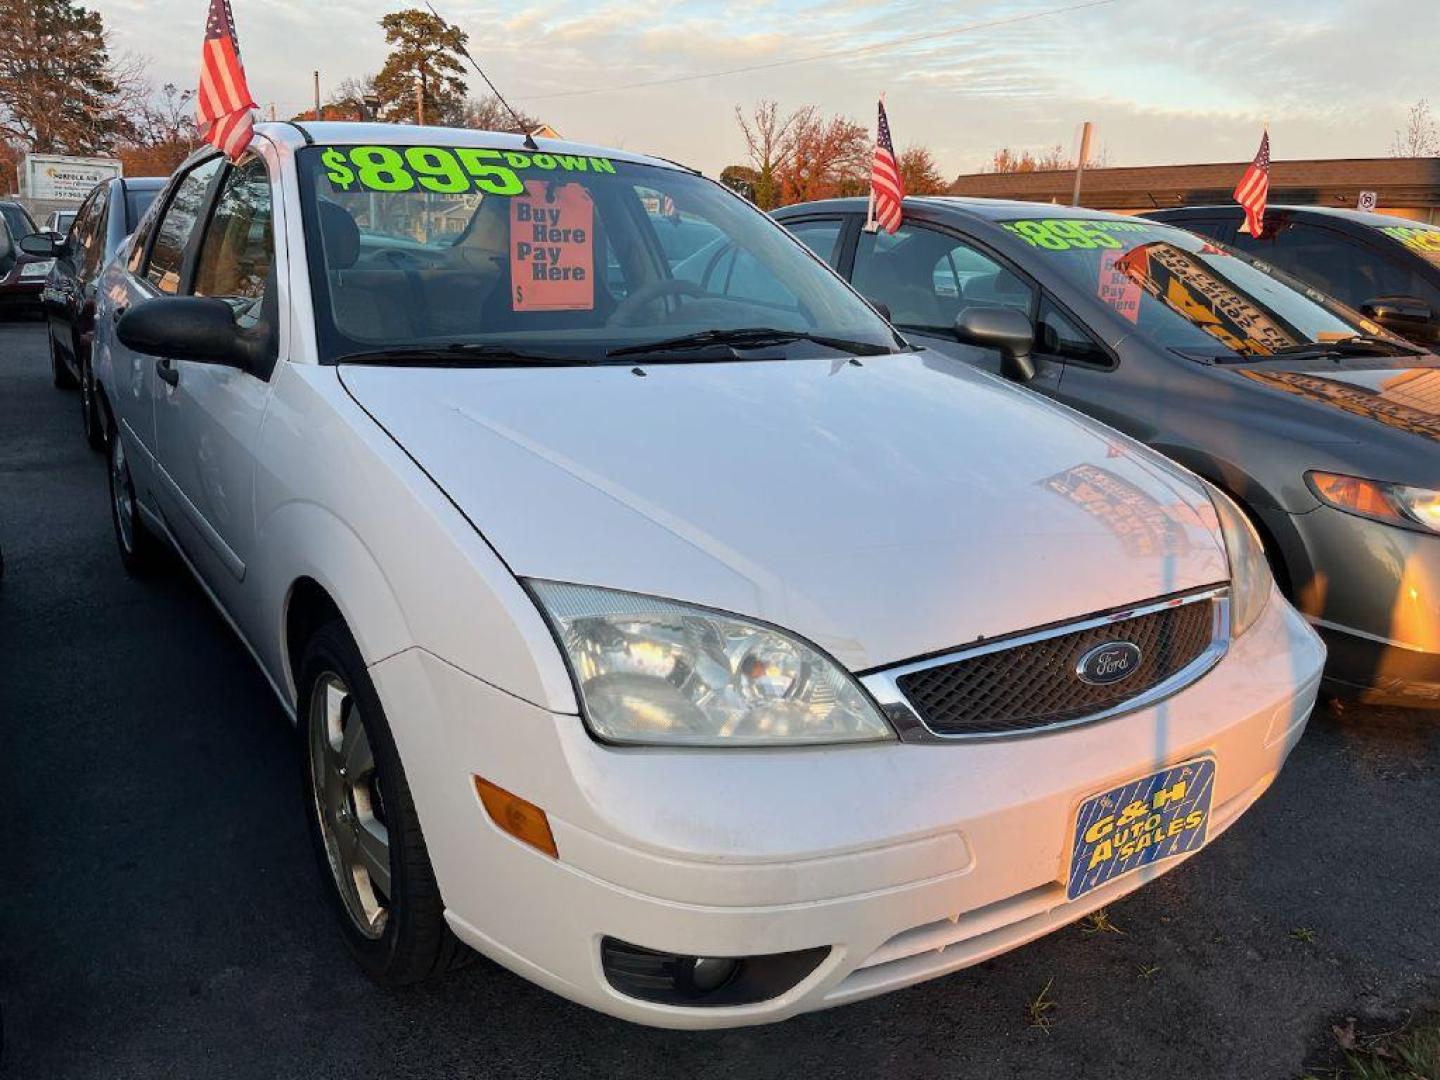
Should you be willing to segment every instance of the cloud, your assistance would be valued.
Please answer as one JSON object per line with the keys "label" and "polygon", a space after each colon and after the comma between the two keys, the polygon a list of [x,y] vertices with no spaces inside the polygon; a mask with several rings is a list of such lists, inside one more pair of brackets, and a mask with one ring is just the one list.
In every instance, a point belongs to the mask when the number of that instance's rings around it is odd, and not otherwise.
{"label": "cloud", "polygon": [[[619,0],[543,2],[519,9],[481,0],[441,0],[439,9],[469,32],[474,53],[506,93],[574,139],[646,150],[697,165],[712,175],[743,152],[732,109],[767,96],[789,107],[811,103],[870,122],[877,93],[884,88],[897,143],[927,143],[948,173],[977,169],[997,147],[1070,146],[1079,121],[1095,120],[1112,164],[1244,159],[1252,155],[1261,121],[1270,120],[1276,157],[1382,155],[1407,106],[1433,88],[1440,22],[1417,16],[1413,0],[1136,0],[966,33],[944,33],[979,21],[1043,10],[1064,0],[887,0],[738,0],[682,0],[662,7]],[[288,0],[232,0],[253,90],[285,116],[309,106],[311,69],[321,70],[323,88],[381,67],[386,50],[377,20],[395,0],[320,0],[300,6]],[[193,0],[96,0],[117,50],[150,56],[155,81],[195,82],[204,10]],[[876,52],[638,89],[607,90],[622,83],[683,77],[928,34],[929,40]]]}

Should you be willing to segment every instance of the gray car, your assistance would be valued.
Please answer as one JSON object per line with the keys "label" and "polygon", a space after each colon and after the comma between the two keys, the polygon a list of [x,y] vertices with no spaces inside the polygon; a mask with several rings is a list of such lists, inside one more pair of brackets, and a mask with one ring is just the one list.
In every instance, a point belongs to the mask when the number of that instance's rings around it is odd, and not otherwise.
{"label": "gray car", "polygon": [[[1427,708],[1440,705],[1440,359],[1395,337],[1374,322],[1294,279],[1189,232],[1155,222],[1045,204],[957,198],[918,198],[905,201],[905,223],[894,236],[864,230],[865,200],[834,200],[786,207],[774,215],[942,364],[959,360],[1022,382],[1169,455],[1234,496],[1247,510],[1264,539],[1282,586],[1325,638],[1330,650],[1326,685],[1334,695]],[[1132,535],[1136,544],[1170,544],[1153,509],[1112,478],[1098,474],[1054,477],[1054,485]],[[709,274],[727,273],[725,252],[718,252]]]}

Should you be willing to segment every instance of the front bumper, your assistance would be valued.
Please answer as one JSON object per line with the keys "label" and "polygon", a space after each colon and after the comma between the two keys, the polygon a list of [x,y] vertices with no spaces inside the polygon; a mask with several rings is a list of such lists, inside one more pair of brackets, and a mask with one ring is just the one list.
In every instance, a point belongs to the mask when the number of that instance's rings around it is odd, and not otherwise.
{"label": "front bumper", "polygon": [[1324,638],[1329,649],[1326,677],[1326,690],[1372,703],[1440,708],[1440,537],[1376,522],[1323,505],[1305,514],[1285,515],[1276,510],[1262,515],[1273,534],[1296,538],[1285,552],[1296,604]]}
{"label": "front bumper", "polygon": [[[1210,753],[1217,762],[1210,836],[1223,832],[1268,787],[1303,730],[1315,698],[1324,656],[1320,640],[1277,594],[1255,626],[1198,682],[1155,706],[1090,725],[1002,741],[766,751],[619,749],[596,744],[575,716],[550,714],[476,680],[417,648],[386,659],[372,669],[400,748],[452,927],[463,940],[503,965],[575,1001],[633,1021],[682,1029],[764,1023],[870,996],[981,962],[1117,899],[1181,860],[1154,864],[1067,903],[1065,885],[1073,814],[1088,795],[1186,758]],[[651,949],[701,956],[745,956],[826,947],[830,953],[807,977],[778,996],[755,1004],[708,1008],[645,1002],[616,992],[601,971],[600,942],[607,936]],[[500,832],[487,818],[471,784],[477,774],[546,810],[560,857],[552,859]]]}

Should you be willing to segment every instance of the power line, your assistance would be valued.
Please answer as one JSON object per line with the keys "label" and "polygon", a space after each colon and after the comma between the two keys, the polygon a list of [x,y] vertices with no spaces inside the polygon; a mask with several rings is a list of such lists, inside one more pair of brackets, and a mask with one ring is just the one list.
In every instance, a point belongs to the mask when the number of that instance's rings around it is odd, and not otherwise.
{"label": "power line", "polygon": [[1112,4],[1120,0],[1086,0],[1074,4],[976,22],[949,29],[908,36],[874,44],[754,64],[735,68],[607,86],[524,96],[521,101],[535,101],[574,97],[689,82],[772,69],[823,60],[867,54],[957,35],[1059,15]]}

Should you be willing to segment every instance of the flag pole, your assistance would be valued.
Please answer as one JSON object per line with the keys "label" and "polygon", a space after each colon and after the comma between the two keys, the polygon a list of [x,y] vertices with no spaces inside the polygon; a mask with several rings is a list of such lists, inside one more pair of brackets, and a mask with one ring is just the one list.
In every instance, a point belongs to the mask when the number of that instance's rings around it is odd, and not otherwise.
{"label": "flag pole", "polygon": [[[879,227],[874,214],[874,188],[873,175],[869,188],[869,192],[866,221],[863,227],[863,232],[876,233]],[[875,143],[872,147],[872,162],[877,149],[879,134],[877,117],[877,131]],[[882,107],[885,94],[882,89],[879,100]]]}

